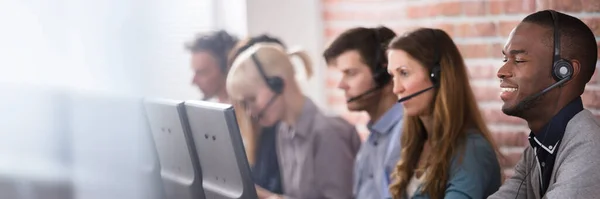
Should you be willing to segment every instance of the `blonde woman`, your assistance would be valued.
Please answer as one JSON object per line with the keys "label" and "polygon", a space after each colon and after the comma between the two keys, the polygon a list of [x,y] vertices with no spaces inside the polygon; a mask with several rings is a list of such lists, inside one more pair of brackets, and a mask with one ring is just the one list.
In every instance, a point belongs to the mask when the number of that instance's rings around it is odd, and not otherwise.
{"label": "blonde woman", "polygon": [[[252,170],[252,176],[256,185],[261,187],[274,194],[282,194],[283,191],[281,179],[280,168],[277,156],[276,143],[276,132],[277,124],[266,126],[262,126],[248,116],[239,102],[233,102],[241,133],[243,137],[247,156]],[[283,42],[277,38],[264,34],[254,37],[245,39],[238,42],[229,55],[229,66],[234,61],[236,57],[248,47],[258,43],[265,43],[276,44],[285,49],[287,48]],[[311,75],[312,71],[307,69],[307,74]]]}
{"label": "blonde woman", "polygon": [[305,53],[301,51],[288,53],[279,45],[273,44],[248,42],[251,44],[242,47],[239,54],[233,62],[226,84],[227,91],[232,100],[240,104],[255,121],[262,126],[271,126],[278,123],[276,131],[276,150],[280,167],[284,194],[274,194],[257,185],[257,191],[259,198],[279,198],[318,199],[322,198],[339,199],[351,198],[353,163],[360,144],[360,140],[354,127],[344,120],[338,117],[326,117],[309,98],[304,95],[295,79],[295,73],[294,68],[290,60],[290,56],[299,56],[304,62],[308,72],[311,66]]}

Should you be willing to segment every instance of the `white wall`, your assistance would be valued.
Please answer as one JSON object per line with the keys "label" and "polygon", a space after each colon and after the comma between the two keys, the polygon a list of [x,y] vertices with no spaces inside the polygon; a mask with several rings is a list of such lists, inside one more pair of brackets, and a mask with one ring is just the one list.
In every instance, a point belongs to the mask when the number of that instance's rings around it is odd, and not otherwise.
{"label": "white wall", "polygon": [[192,39],[196,33],[215,28],[212,0],[181,0],[176,3],[165,0],[110,0],[106,1],[82,0],[58,0],[50,1],[36,0],[28,1],[9,0],[0,2],[0,26],[4,28],[0,41],[0,83],[19,83],[75,89],[97,90],[154,96],[181,98],[198,98],[200,93],[189,83],[192,75],[189,65],[189,55],[184,48],[184,43]]}
{"label": "white wall", "polygon": [[215,29],[216,25],[214,16],[214,0],[180,0],[176,1],[160,0],[155,0],[147,2],[147,12],[143,20],[146,24],[147,32],[142,40],[141,44],[145,43],[142,58],[142,67],[139,72],[144,78],[143,82],[145,95],[151,97],[165,97],[179,99],[190,99],[194,98],[198,99],[201,95],[200,90],[195,87],[191,84],[191,80],[193,73],[189,66],[190,55],[184,47],[184,44],[193,40],[197,33],[203,32]]}
{"label": "white wall", "polygon": [[213,14],[213,18],[215,22],[215,27],[219,29],[224,29],[235,35],[239,37],[246,37],[248,34],[247,11],[247,0],[217,0],[214,4],[214,10],[217,10]]}
{"label": "white wall", "polygon": [[[272,0],[247,0],[247,26],[249,35],[255,35],[265,33],[265,32],[281,38],[289,47],[299,46],[307,50],[313,62],[314,76],[303,89],[319,106],[325,108],[325,70],[325,64],[321,55],[324,48],[324,41],[321,6],[321,0],[296,0],[292,1]],[[301,66],[298,71],[303,74],[304,70]],[[300,63],[295,65],[302,66]]]}
{"label": "white wall", "polygon": [[[184,50],[184,43],[193,39],[196,33],[213,29],[224,28],[242,37],[266,32],[282,38],[289,46],[300,46],[306,49],[313,59],[315,75],[306,88],[309,96],[320,106],[324,105],[324,65],[320,55],[323,41],[320,6],[319,0],[284,1],[272,0],[94,0],[2,0],[0,4],[0,25],[3,31],[0,39],[0,109],[0,169],[0,180],[4,173],[29,175],[27,179],[62,176],[78,182],[87,182],[76,190],[76,197],[143,198],[141,187],[127,187],[133,192],[112,193],[103,190],[111,189],[111,178],[121,173],[104,174],[138,160],[147,160],[135,135],[126,133],[139,126],[126,126],[132,122],[115,116],[125,117],[133,113],[126,108],[117,113],[86,98],[88,94],[115,93],[119,95],[191,99],[201,97],[200,92],[190,84],[192,73],[189,67],[189,53]],[[65,100],[78,89],[79,102]],[[13,86],[25,83],[31,87]],[[118,136],[124,129],[127,136]],[[70,91],[53,93],[56,89]],[[24,189],[24,195],[33,193]],[[23,88],[29,90],[18,93]],[[114,125],[104,125],[103,121]],[[123,123],[108,122],[115,120]],[[126,143],[136,143],[130,146]]]}
{"label": "white wall", "polygon": [[[133,100],[143,96],[183,99],[198,98],[201,93],[190,84],[189,53],[184,50],[184,43],[192,39],[197,32],[214,29],[213,11],[213,0],[52,0],[1,0],[0,5],[0,25],[2,32],[0,39],[0,189],[14,192],[0,194],[5,197],[18,199],[35,198],[70,198],[66,196],[48,195],[39,196],[49,185],[66,186],[73,182],[74,198],[152,198],[158,189],[144,187],[153,176],[140,176],[136,167],[138,163],[152,162],[149,148],[143,140],[143,118],[135,102],[127,103],[111,98],[115,96],[134,96]],[[108,96],[103,99],[97,96]]]}

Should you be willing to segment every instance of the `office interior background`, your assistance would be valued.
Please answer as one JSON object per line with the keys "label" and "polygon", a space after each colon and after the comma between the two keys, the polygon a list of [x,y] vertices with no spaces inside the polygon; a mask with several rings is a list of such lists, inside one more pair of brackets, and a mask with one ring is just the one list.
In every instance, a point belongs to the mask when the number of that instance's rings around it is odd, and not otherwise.
{"label": "office interior background", "polygon": [[[297,46],[307,50],[313,61],[315,76],[307,80],[299,70],[298,76],[307,95],[328,114],[342,116],[354,124],[365,138],[368,117],[365,113],[348,112],[342,91],[336,88],[340,75],[335,69],[327,68],[321,56],[324,47],[343,31],[352,27],[386,25],[399,34],[420,26],[442,28],[453,37],[466,61],[472,85],[487,123],[507,160],[502,163],[506,175],[510,177],[512,168],[527,144],[528,129],[524,120],[506,116],[500,111],[499,84],[496,72],[502,64],[501,50],[509,33],[524,16],[537,10],[554,9],[579,17],[591,27],[599,42],[600,30],[600,1],[590,0],[173,0],[52,0],[5,0],[0,2],[0,142],[0,198],[28,199],[33,198],[59,199],[78,198],[157,198],[155,181],[160,177],[152,174],[157,169],[143,115],[123,104],[136,103],[134,99],[145,97],[155,97],[186,100],[200,98],[202,93],[191,84],[192,72],[189,67],[189,54],[183,46],[198,33],[224,28],[240,37],[265,33],[279,37],[290,46]],[[600,118],[600,83],[596,73],[583,94],[583,105]]]}

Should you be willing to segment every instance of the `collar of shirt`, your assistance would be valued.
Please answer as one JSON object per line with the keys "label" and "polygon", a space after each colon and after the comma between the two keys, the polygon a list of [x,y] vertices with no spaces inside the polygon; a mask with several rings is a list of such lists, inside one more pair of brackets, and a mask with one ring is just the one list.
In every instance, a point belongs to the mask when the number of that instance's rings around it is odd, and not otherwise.
{"label": "collar of shirt", "polygon": [[375,132],[379,134],[386,134],[390,132],[393,127],[399,123],[402,117],[403,113],[403,109],[402,104],[398,103],[396,103],[378,120],[374,122],[374,125],[370,120],[368,127],[371,132]]}
{"label": "collar of shirt", "polygon": [[303,137],[307,135],[311,132],[314,116],[318,113],[318,109],[314,103],[309,97],[305,97],[305,102],[303,106],[302,111],[296,122],[296,124],[292,126],[284,122],[280,122],[280,127],[283,131],[288,132],[288,135],[292,137],[298,136]]}
{"label": "collar of shirt", "polygon": [[559,111],[559,113],[553,117],[550,121],[541,128],[541,131],[535,134],[531,131],[529,137],[530,145],[534,148],[540,148],[544,149],[548,153],[553,155],[556,150],[557,146],[562,138],[567,125],[570,120],[578,113],[583,110],[583,106],[582,102],[581,97],[578,97],[572,101]]}

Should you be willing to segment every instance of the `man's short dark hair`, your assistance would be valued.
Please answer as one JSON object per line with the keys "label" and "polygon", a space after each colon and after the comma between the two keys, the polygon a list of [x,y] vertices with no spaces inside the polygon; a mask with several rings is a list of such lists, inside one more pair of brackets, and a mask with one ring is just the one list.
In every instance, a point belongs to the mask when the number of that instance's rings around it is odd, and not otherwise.
{"label": "man's short dark hair", "polygon": [[[335,39],[324,52],[323,56],[326,62],[329,64],[343,53],[352,50],[357,50],[361,57],[363,62],[370,67],[373,72],[376,60],[378,56],[385,63],[387,63],[386,55],[384,50],[387,45],[396,35],[391,29],[382,26],[377,28],[369,28],[359,27],[347,30]],[[380,48],[380,55],[376,55],[377,52],[377,48]]]}
{"label": "man's short dark hair", "polygon": [[[558,17],[558,22],[560,34],[561,48],[561,57],[568,59],[575,59],[579,61],[581,65],[581,70],[580,74],[584,83],[589,82],[595,71],[597,59],[598,59],[597,46],[594,33],[591,30],[586,24],[579,19],[569,15],[560,12],[556,12]],[[543,10],[529,15],[521,21],[536,24],[548,28],[552,31],[554,31],[554,23],[551,12],[548,10]],[[542,40],[548,47],[553,48],[554,46],[554,35],[550,31]]]}
{"label": "man's short dark hair", "polygon": [[235,46],[238,41],[238,38],[234,36],[223,30],[219,30],[214,32],[199,34],[193,42],[186,44],[186,47],[190,52],[195,53],[203,51],[207,51],[217,58],[221,71],[226,73],[228,68],[228,64],[227,59],[231,50]]}

